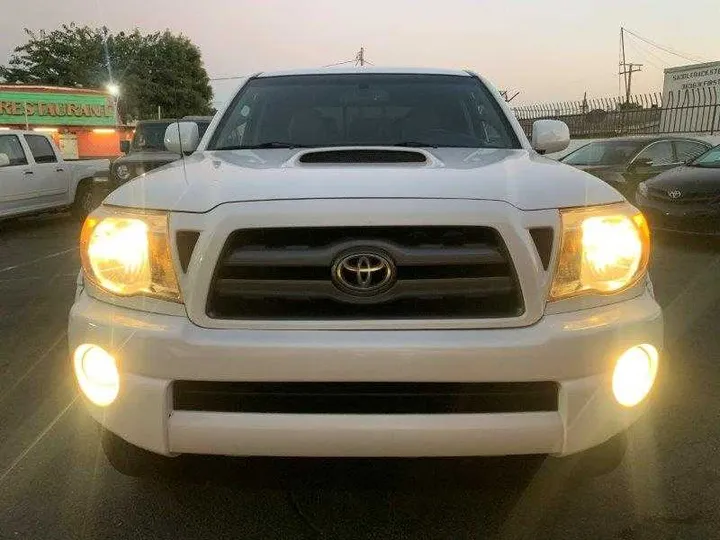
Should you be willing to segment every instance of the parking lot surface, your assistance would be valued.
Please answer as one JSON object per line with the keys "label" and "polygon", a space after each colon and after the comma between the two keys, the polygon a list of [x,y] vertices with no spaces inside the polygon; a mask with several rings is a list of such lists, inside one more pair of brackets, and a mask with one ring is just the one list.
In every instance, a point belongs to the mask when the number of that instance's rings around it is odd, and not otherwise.
{"label": "parking lot surface", "polygon": [[405,460],[325,460],[194,458],[185,460],[183,470],[162,479],[138,480],[122,476],[108,465],[99,446],[96,429],[80,404],[67,355],[66,329],[79,263],[77,244],[80,225],[60,214],[0,224],[0,539],[70,539],[369,538],[518,538],[707,539],[720,537],[720,397],[720,243],[666,236],[656,239],[651,269],[656,294],[665,311],[666,349],[650,413],[631,429],[629,451],[621,468],[603,478],[582,482],[571,479],[556,462],[524,458]]}

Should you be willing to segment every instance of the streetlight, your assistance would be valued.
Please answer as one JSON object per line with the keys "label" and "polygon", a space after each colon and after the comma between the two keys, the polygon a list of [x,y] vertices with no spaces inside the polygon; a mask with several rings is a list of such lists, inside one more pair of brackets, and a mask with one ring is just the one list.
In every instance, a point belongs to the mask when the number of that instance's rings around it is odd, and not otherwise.
{"label": "streetlight", "polygon": [[119,123],[118,114],[118,102],[120,93],[120,89],[119,85],[113,82],[111,82],[106,85],[107,92],[113,97],[114,109],[115,121],[116,127]]}

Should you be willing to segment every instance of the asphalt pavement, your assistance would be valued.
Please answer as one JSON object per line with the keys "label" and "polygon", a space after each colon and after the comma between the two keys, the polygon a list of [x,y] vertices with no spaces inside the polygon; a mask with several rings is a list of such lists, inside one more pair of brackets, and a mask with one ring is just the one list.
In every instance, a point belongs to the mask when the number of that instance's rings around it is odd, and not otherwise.
{"label": "asphalt pavement", "polygon": [[62,214],[0,224],[0,539],[97,539],[382,538],[473,538],[703,539],[720,538],[720,397],[720,244],[665,236],[656,240],[651,269],[657,295],[665,310],[667,346],[651,410],[631,431],[629,450],[622,467],[608,476],[578,483],[553,461],[523,458],[403,460],[327,460],[194,458],[187,461],[185,471],[159,479],[139,480],[121,476],[108,465],[98,444],[97,430],[80,405],[67,356],[66,323],[73,297],[79,261],[77,246],[80,225]]}

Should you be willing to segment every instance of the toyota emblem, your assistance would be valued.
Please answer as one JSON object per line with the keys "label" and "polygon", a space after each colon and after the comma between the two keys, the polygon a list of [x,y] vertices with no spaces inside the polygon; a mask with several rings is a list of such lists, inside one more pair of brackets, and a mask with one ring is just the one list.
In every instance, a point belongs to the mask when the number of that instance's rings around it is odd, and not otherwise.
{"label": "toyota emblem", "polygon": [[384,254],[374,251],[365,250],[345,254],[339,257],[332,266],[332,280],[338,288],[347,293],[360,296],[368,296],[380,294],[388,289],[395,283],[396,273],[396,267],[392,260]]}
{"label": "toyota emblem", "polygon": [[681,197],[682,196],[682,192],[678,190],[667,191],[668,196],[672,199],[677,199]]}

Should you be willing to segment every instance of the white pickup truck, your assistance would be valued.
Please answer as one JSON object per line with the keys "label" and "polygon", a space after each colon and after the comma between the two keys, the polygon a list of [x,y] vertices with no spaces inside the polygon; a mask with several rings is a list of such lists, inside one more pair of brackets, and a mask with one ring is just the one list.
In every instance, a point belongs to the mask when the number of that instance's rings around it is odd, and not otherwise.
{"label": "white pickup truck", "polygon": [[30,131],[0,130],[0,219],[60,210],[71,208],[74,215],[83,219],[93,207],[93,177],[95,173],[109,169],[109,159],[81,160],[65,161],[51,138],[41,133]]}
{"label": "white pickup truck", "polygon": [[557,121],[536,121],[531,144],[501,97],[483,78],[465,71],[373,68],[262,73],[248,79],[199,141],[196,123],[170,124],[164,137],[169,150],[192,155],[120,186],[85,221],[81,237],[82,271],[69,321],[69,348],[76,377],[90,413],[102,427],[105,453],[119,471],[140,475],[180,454],[304,456],[472,456],[513,454],[580,455],[600,471],[616,466],[623,454],[623,433],[642,413],[655,380],[663,344],[663,321],[647,272],[650,244],[645,218],[614,189],[591,175],[538,155],[567,147],[568,127]]}

